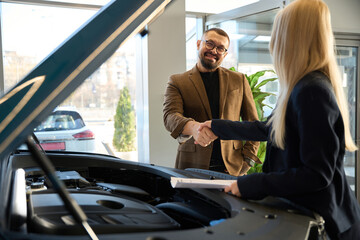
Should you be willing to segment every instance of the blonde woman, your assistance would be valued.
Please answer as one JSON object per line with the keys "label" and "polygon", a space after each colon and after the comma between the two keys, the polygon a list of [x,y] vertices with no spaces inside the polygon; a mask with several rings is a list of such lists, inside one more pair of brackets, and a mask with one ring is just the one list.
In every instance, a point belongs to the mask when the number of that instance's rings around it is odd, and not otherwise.
{"label": "blonde woman", "polygon": [[346,179],[343,158],[346,150],[353,151],[358,150],[350,135],[348,110],[334,51],[329,9],[322,0],[296,0],[279,12],[276,17],[273,28],[270,45],[270,50],[280,84],[280,92],[276,108],[271,115],[268,122],[237,122],[225,120],[214,120],[203,123],[200,129],[202,133],[197,144],[206,145],[217,137],[226,140],[232,139],[258,141],[268,141],[266,156],[263,166],[263,172],[239,177],[236,183],[224,190],[247,199],[261,199],[269,195],[285,198],[314,211],[322,215],[325,220],[325,228],[329,239],[360,239],[360,207]]}

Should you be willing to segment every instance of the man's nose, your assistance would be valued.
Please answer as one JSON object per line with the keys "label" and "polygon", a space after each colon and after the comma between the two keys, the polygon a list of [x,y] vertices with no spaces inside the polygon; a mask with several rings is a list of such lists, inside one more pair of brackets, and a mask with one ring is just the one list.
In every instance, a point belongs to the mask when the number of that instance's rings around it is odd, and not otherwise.
{"label": "man's nose", "polygon": [[217,51],[217,47],[216,46],[210,51],[213,53],[217,54],[218,52]]}

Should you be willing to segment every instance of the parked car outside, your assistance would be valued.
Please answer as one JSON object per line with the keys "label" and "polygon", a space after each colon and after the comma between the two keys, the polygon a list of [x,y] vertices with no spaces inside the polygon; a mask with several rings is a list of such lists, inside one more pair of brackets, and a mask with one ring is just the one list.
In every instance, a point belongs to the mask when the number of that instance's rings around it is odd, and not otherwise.
{"label": "parked car outside", "polygon": [[34,129],[34,132],[44,150],[72,151],[89,152],[95,152],[95,138],[94,134],[85,123],[80,114],[75,108],[63,107],[59,107],[54,110],[52,114],[47,117],[39,126]]}

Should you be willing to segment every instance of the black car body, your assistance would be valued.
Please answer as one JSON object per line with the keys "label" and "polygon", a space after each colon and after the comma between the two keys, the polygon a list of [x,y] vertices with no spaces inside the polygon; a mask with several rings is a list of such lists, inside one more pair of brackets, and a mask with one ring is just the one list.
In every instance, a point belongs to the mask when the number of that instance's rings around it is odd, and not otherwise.
{"label": "black car body", "polygon": [[313,239],[322,229],[324,223],[310,212],[285,200],[270,197],[260,201],[247,201],[215,189],[207,189],[171,188],[170,177],[178,177],[208,179],[236,179],[232,176],[200,169],[180,170],[122,160],[115,157],[88,153],[24,151],[16,150],[32,132],[52,111],[58,105],[114,52],[130,35],[140,32],[151,19],[165,8],[169,1],[161,0],[148,1],[142,0],[117,0],[109,3],[85,25],[75,33],[22,80],[0,99],[0,108],[2,113],[0,117],[0,239],[170,239]]}

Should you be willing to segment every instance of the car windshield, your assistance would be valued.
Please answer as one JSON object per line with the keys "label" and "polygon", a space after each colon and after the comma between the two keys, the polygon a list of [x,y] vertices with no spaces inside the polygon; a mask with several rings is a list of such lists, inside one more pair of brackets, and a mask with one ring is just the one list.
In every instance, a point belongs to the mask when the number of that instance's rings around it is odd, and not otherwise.
{"label": "car windshield", "polygon": [[34,132],[51,131],[66,130],[70,130],[79,129],[85,126],[84,122],[81,117],[77,112],[69,111],[57,111],[55,112],[54,112],[44,121],[37,127],[34,130]]}

